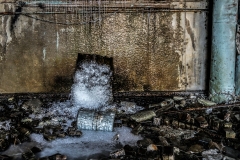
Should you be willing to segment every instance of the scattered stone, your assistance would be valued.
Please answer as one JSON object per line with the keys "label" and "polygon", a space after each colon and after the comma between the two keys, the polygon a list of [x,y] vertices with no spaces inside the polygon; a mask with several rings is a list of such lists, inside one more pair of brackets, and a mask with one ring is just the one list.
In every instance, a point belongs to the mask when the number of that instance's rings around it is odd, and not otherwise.
{"label": "scattered stone", "polygon": [[56,155],[56,160],[67,160],[67,156],[59,154],[60,155]]}
{"label": "scattered stone", "polygon": [[5,139],[0,139],[0,151],[4,151],[10,146],[7,140]]}
{"label": "scattered stone", "polygon": [[153,119],[153,125],[158,126],[162,125],[161,124],[161,118],[155,117]]}
{"label": "scattered stone", "polygon": [[218,150],[214,149],[209,149],[211,150],[203,151],[202,154],[203,160],[220,160],[224,157],[223,156],[221,153],[220,154]]}
{"label": "scattered stone", "polygon": [[43,134],[44,139],[48,140],[46,141],[51,141],[56,139],[57,137],[55,135],[49,134]]}
{"label": "scattered stone", "polygon": [[191,146],[190,147],[188,150],[189,152],[196,153],[201,153],[203,150],[204,152],[204,150],[203,146],[199,145],[200,144],[196,144]]}
{"label": "scattered stone", "polygon": [[238,120],[236,121],[240,121],[240,114],[237,114],[233,116]]}
{"label": "scattered stone", "polygon": [[186,99],[184,97],[178,96],[174,96],[173,99],[175,101],[180,101]]}
{"label": "scattered stone", "polygon": [[169,144],[167,140],[167,139],[162,136],[157,137],[159,138],[160,144],[160,145],[165,146],[169,146]]}
{"label": "scattered stone", "polygon": [[161,103],[157,103],[155,104],[149,104],[149,108],[161,107]]}
{"label": "scattered stone", "polygon": [[235,138],[236,137],[236,133],[230,128],[226,128],[225,130],[224,128],[226,138]]}
{"label": "scattered stone", "polygon": [[[173,97],[173,99],[167,99],[160,103],[146,105],[146,110],[138,111],[136,103],[132,102],[122,101],[120,109],[125,107],[124,112],[120,112],[116,116],[114,122],[114,127],[128,126],[132,128],[132,134],[141,135],[144,139],[137,141],[137,146],[133,146],[125,145],[122,149],[111,152],[110,157],[114,159],[174,159],[174,154],[180,159],[193,159],[202,154],[203,159],[224,159],[238,158],[239,154],[238,150],[240,149],[239,140],[239,132],[238,127],[240,119],[239,109],[235,107],[230,113],[228,108],[213,108],[207,107],[212,110],[206,114],[204,110],[198,111],[187,110],[191,107],[195,107],[193,101],[182,97]],[[45,114],[41,117],[30,116],[32,111],[33,113],[39,110],[34,110],[32,100],[25,102],[20,107],[16,105],[14,99],[9,107],[0,104],[0,151],[5,151],[12,144],[16,146],[29,141],[29,133],[35,133],[42,134],[45,140],[50,141],[67,136],[78,137],[82,136],[82,132],[77,129],[76,119],[69,120],[65,117],[61,116],[57,117],[51,116],[54,114]],[[22,159],[36,159],[34,154],[41,152],[41,148],[31,146],[27,152],[23,151]],[[57,154],[52,156],[41,158],[43,160],[68,159],[62,155]],[[112,138],[112,142],[121,147],[121,138],[118,133]],[[4,159],[12,158],[1,154],[0,158]],[[97,115],[97,120],[101,120],[101,116]],[[35,100],[44,105],[40,100],[35,98]],[[172,148],[178,148],[177,152]],[[179,106],[174,108],[174,104]],[[127,115],[131,113],[132,115]]]}
{"label": "scattered stone", "polygon": [[120,104],[121,107],[119,108],[117,108],[117,112],[120,113],[129,114],[133,114],[145,108],[141,107],[142,106],[137,106],[135,102],[121,101]]}
{"label": "scattered stone", "polygon": [[163,148],[163,152],[162,155],[163,153],[162,159],[165,160],[174,160],[174,150],[172,146],[164,146]]}
{"label": "scattered stone", "polygon": [[151,119],[152,118],[156,116],[155,112],[150,110],[146,111],[139,112],[131,116],[131,119],[135,120],[136,122],[140,122]]}
{"label": "scattered stone", "polygon": [[41,110],[42,104],[44,104],[40,101],[42,100],[37,99],[34,99],[30,100],[24,103],[23,104],[21,108],[25,110],[30,110],[34,112],[35,113],[42,111]]}
{"label": "scattered stone", "polygon": [[224,117],[224,121],[225,121],[229,122],[231,117],[231,113],[229,112],[227,112]]}
{"label": "scattered stone", "polygon": [[208,124],[206,120],[203,116],[199,116],[201,117],[197,117],[196,119],[198,123],[201,128],[207,128],[208,126]]}
{"label": "scattered stone", "polygon": [[117,134],[113,136],[112,140],[114,141],[118,141],[119,140],[119,136],[121,135]]}
{"label": "scattered stone", "polygon": [[48,157],[45,157],[42,159],[39,160],[67,160],[67,156],[65,155],[59,154],[55,154]]}
{"label": "scattered stone", "polygon": [[237,160],[235,158],[227,157],[229,156],[224,156],[222,160]]}
{"label": "scattered stone", "polygon": [[240,158],[240,151],[232,148],[230,147],[224,146],[226,147],[223,147],[222,153],[226,156],[233,158],[238,159]]}
{"label": "scattered stone", "polygon": [[190,94],[189,97],[189,99],[196,99],[198,97],[196,95]]}
{"label": "scattered stone", "polygon": [[153,143],[151,139],[147,138],[145,138],[142,140],[137,141],[137,145],[140,147],[144,147],[145,148],[151,144]]}
{"label": "scattered stone", "polygon": [[143,132],[144,127],[140,124],[138,124],[134,129],[133,127],[132,133],[136,135],[138,135],[142,130]]}
{"label": "scattered stone", "polygon": [[115,151],[110,153],[110,157],[113,158],[118,158],[125,155],[125,151],[122,147],[122,149],[119,149]]}
{"label": "scattered stone", "polygon": [[156,145],[155,144],[151,144],[147,147],[147,151],[157,151],[158,149]]}
{"label": "scattered stone", "polygon": [[206,106],[212,106],[216,105],[216,103],[205,99],[198,99],[198,102],[203,105]]}
{"label": "scattered stone", "polygon": [[186,100],[181,100],[180,105],[181,107],[185,107],[186,103]]}
{"label": "scattered stone", "polygon": [[68,131],[68,136],[74,137],[78,137],[82,136],[82,132],[78,130],[70,130],[72,131]]}
{"label": "scattered stone", "polygon": [[223,146],[218,144],[215,142],[210,141],[208,146],[210,150],[211,149],[216,149],[220,151],[221,152],[222,152]]}
{"label": "scattered stone", "polygon": [[162,101],[160,104],[161,107],[165,107],[168,106],[168,102],[166,101]]}

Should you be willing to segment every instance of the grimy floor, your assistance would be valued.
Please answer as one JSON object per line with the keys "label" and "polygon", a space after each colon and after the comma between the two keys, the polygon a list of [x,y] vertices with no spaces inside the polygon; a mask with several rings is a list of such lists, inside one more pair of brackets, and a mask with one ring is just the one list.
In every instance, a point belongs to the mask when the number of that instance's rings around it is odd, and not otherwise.
{"label": "grimy floor", "polygon": [[[116,113],[113,132],[92,131],[78,130],[77,127],[76,117],[77,113],[71,112],[71,103],[66,96],[58,97],[51,95],[42,95],[37,97],[32,95],[24,96],[18,95],[12,96],[2,96],[0,102],[0,148],[1,152],[0,159],[63,159],[161,159],[165,160],[170,159],[201,159],[205,158],[220,159],[238,159],[240,155],[239,130],[240,112],[239,103],[227,104],[218,105],[205,99],[203,95],[192,95],[184,96],[161,97],[157,98],[149,97],[149,102],[145,99],[143,104],[138,98],[135,103],[132,99],[118,100],[110,110]],[[93,136],[98,134],[97,138]]]}

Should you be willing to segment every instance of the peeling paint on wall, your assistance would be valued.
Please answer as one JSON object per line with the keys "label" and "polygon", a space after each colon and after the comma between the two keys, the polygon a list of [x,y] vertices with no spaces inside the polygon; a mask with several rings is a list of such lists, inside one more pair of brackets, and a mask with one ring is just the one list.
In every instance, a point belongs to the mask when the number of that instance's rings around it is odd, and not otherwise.
{"label": "peeling paint on wall", "polygon": [[45,62],[46,54],[46,48],[43,48],[43,59]]}
{"label": "peeling paint on wall", "polygon": [[12,20],[10,16],[9,16],[6,23],[6,27],[7,39],[6,43],[9,44],[12,40],[10,28],[11,26],[11,20]]}
{"label": "peeling paint on wall", "polygon": [[56,35],[57,35],[56,42],[56,46],[58,52],[59,44],[59,34],[58,31]]}

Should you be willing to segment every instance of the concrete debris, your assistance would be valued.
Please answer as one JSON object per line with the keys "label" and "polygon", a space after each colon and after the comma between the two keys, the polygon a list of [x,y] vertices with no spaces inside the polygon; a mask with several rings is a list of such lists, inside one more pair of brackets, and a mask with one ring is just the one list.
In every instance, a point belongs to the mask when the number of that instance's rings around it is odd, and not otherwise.
{"label": "concrete debris", "polygon": [[118,141],[119,140],[119,136],[121,135],[118,134],[114,135],[115,136],[111,139],[114,141]]}
{"label": "concrete debris", "polygon": [[227,128],[225,130],[224,128],[226,138],[235,138],[236,137],[236,133],[231,129]]}
{"label": "concrete debris", "polygon": [[159,138],[160,144],[160,145],[165,146],[169,146],[170,145],[166,139],[165,137],[161,136],[157,137]]}
{"label": "concrete debris", "polygon": [[141,107],[142,106],[137,106],[135,102],[121,101],[120,104],[120,108],[117,108],[117,112],[119,113],[126,114],[133,114],[145,108]]}
{"label": "concrete debris", "polygon": [[161,118],[158,118],[154,117],[153,120],[153,125],[158,126],[162,125],[161,124]]}
{"label": "concrete debris", "polygon": [[31,100],[30,100],[24,103],[21,107],[22,109],[26,111],[29,110],[30,110],[35,113],[40,112],[43,102],[42,104],[41,100],[37,99],[33,99]]}
{"label": "concrete debris", "polygon": [[212,106],[216,105],[216,103],[205,99],[198,99],[198,102],[203,105],[206,106]]}
{"label": "concrete debris", "polygon": [[203,160],[219,160],[223,158],[223,156],[218,150],[214,149],[210,149],[210,150],[203,151],[202,154]]}
{"label": "concrete debris", "polygon": [[152,118],[156,116],[155,112],[151,110],[147,110],[149,111],[145,111],[139,112],[131,116],[131,119],[135,120],[136,122],[140,122],[151,119]]}
{"label": "concrete debris", "polygon": [[155,144],[151,144],[147,147],[147,151],[157,151],[158,149],[156,145]]}
{"label": "concrete debris", "polygon": [[113,158],[118,158],[125,155],[125,151],[122,147],[122,149],[120,149],[110,153],[110,157]]}
{"label": "concrete debris", "polygon": [[[166,160],[196,159],[200,157],[205,160],[229,159],[238,159],[240,156],[240,143],[239,139],[240,135],[239,126],[240,117],[239,111],[239,107],[230,108],[226,107],[211,107],[213,103],[204,99],[198,99],[198,102],[205,106],[209,106],[212,111],[200,110],[195,110],[195,106],[200,107],[193,99],[175,96],[171,98],[163,99],[145,105],[139,110],[138,106],[139,104],[135,102],[121,101],[117,105],[120,110],[116,112],[115,117],[104,119],[105,114],[99,114],[103,112],[100,112],[91,118],[97,118],[91,121],[100,126],[103,121],[110,121],[113,128],[121,128],[128,127],[130,135],[139,136],[143,137],[137,140],[132,144],[126,144],[120,138],[128,136],[118,131],[114,133],[108,132],[111,140],[108,142],[113,143],[111,152],[104,153],[104,155],[93,155],[90,159],[161,159]],[[52,103],[52,99],[46,100],[36,99],[28,100],[24,100],[20,103],[16,102],[17,98],[0,101],[0,159],[9,159],[16,158],[16,154],[22,159],[53,159],[64,160],[69,159],[69,155],[64,153],[57,153],[39,157],[44,150],[50,146],[43,145],[51,142],[60,141],[66,137],[71,137],[81,140],[85,132],[78,128],[80,124],[77,120],[77,117],[73,118],[66,109],[62,112],[57,112],[50,109]],[[27,148],[20,145],[30,141],[31,134],[39,134],[43,138],[39,140],[44,142],[42,146],[33,145]],[[10,148],[15,148],[11,146],[18,147],[18,152],[6,152]],[[80,115],[91,115],[97,111],[84,113],[79,111]],[[45,111],[52,114],[44,114]],[[105,146],[102,145],[103,151]]]}
{"label": "concrete debris", "polygon": [[194,153],[200,153],[204,151],[204,150],[203,146],[199,145],[200,144],[196,144],[191,146],[190,147],[188,150],[189,152]]}
{"label": "concrete debris", "polygon": [[173,99],[175,101],[180,101],[186,99],[184,97],[178,96],[174,96]]}

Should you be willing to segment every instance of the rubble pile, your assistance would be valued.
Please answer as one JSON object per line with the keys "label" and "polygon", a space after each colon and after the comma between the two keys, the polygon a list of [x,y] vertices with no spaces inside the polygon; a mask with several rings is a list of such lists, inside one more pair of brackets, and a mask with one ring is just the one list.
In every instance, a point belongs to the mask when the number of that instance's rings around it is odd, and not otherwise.
{"label": "rubble pile", "polygon": [[[6,151],[11,145],[19,145],[25,142],[30,142],[31,140],[30,135],[33,133],[42,134],[45,140],[50,141],[67,136],[74,137],[80,137],[82,134],[82,132],[78,130],[77,131],[76,122],[73,117],[66,112],[64,115],[62,114],[51,113],[51,108],[52,103],[50,99],[44,102],[39,99],[33,99],[25,101],[18,100],[17,98],[8,98],[10,99],[0,101],[0,152]],[[42,149],[35,146],[31,148],[28,148],[26,152],[22,153],[21,158],[28,160],[32,159],[36,159],[35,154],[42,151]],[[61,159],[66,159],[65,155],[56,154],[45,159]],[[10,157],[5,155],[1,155],[0,159],[13,159],[17,156]]]}
{"label": "rubble pile", "polygon": [[131,115],[127,115],[119,114],[117,118],[118,125],[119,127],[119,120],[125,126],[132,128],[132,134],[141,135],[144,139],[138,141],[136,146],[130,146],[126,145],[122,149],[114,151],[110,155],[111,158],[127,159],[161,159],[165,160],[174,159],[209,159],[213,160],[228,159],[240,159],[239,122],[239,107],[237,104],[229,105],[218,105],[215,103],[202,98],[188,98],[176,96],[169,99],[167,99],[156,104],[150,104],[141,111]]}
{"label": "rubble pile", "polygon": [[[181,160],[186,159],[193,160],[197,159],[212,160],[226,159],[224,160],[240,159],[240,142],[239,144],[240,131],[239,127],[240,123],[240,105],[237,103],[229,105],[218,105],[203,98],[191,97],[185,97],[173,96],[157,103],[151,103],[141,107],[133,102],[122,101],[117,103],[115,108],[110,109],[116,113],[114,124],[114,128],[125,127],[131,128],[131,133],[142,137],[135,145],[123,144],[119,141],[121,134],[117,134],[111,138],[114,143],[118,143],[116,150],[112,150],[108,155],[98,159],[127,159],[131,160],[138,159]],[[17,146],[27,142],[31,142],[31,133],[41,134],[46,141],[52,141],[56,139],[60,139],[66,137],[77,137],[81,138],[83,133],[77,129],[77,125],[76,118],[66,110],[60,113],[53,112],[51,108],[53,105],[53,100],[41,99],[21,100],[15,97],[6,99],[0,101],[0,159],[14,159],[14,156],[3,154],[11,146]],[[22,159],[61,160],[69,158],[65,155],[58,153],[51,156],[37,158],[37,153],[41,152],[43,148],[33,144],[32,146],[24,150],[20,156]]]}

